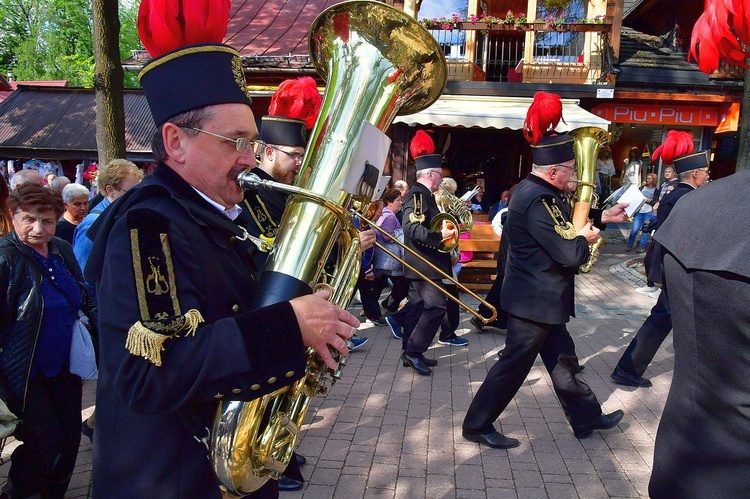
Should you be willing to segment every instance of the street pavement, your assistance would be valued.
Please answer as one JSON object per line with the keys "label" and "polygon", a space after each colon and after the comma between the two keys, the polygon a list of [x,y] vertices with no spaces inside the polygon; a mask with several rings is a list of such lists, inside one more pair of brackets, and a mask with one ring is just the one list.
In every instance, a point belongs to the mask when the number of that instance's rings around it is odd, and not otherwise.
{"label": "street pavement", "polygon": [[[521,441],[520,447],[506,451],[493,449],[466,441],[461,437],[461,424],[469,404],[504,344],[505,333],[497,330],[478,335],[469,324],[470,314],[462,312],[459,335],[469,340],[469,347],[449,347],[434,342],[426,356],[439,360],[432,376],[421,376],[400,364],[401,342],[393,337],[388,327],[378,327],[366,322],[360,327],[360,335],[369,336],[369,343],[351,354],[343,376],[326,397],[313,399],[297,451],[308,459],[302,471],[307,481],[302,491],[280,493],[283,499],[367,498],[581,498],[646,497],[652,463],[654,439],[672,376],[673,358],[671,334],[644,375],[653,381],[653,387],[637,389],[614,384],[609,377],[619,358],[657,300],[635,292],[633,288],[645,285],[639,255],[624,252],[626,246],[619,230],[607,230],[604,238],[609,241],[592,273],[577,276],[576,317],[568,325],[584,369],[582,376],[599,398],[606,413],[622,408],[626,414],[619,426],[579,441],[575,438],[553,392],[550,378],[539,359],[518,394],[496,423],[497,430]],[[77,466],[67,495],[71,498],[88,497],[91,472],[91,443],[83,436]],[[83,418],[94,408],[94,382],[85,383]],[[15,443],[10,441],[1,454],[7,460]],[[0,465],[0,479],[6,480],[9,464]],[[359,316],[356,305],[350,310]]]}

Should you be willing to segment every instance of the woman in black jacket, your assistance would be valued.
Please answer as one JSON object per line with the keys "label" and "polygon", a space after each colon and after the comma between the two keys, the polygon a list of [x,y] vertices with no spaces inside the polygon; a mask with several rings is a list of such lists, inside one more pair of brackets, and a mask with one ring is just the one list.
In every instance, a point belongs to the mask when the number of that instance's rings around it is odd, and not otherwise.
{"label": "woman in black jacket", "polygon": [[21,421],[14,435],[22,444],[13,451],[7,482],[2,491],[2,498],[28,497],[36,494],[46,498],[63,498],[73,472],[80,440],[82,389],[81,378],[68,372],[73,326],[81,309],[88,316],[92,325],[96,326],[95,307],[83,284],[82,274],[69,244],[54,236],[57,221],[63,210],[62,200],[55,191],[27,183],[10,194],[9,205],[13,220],[13,232],[0,240],[0,289],[6,290],[0,305],[0,387],[10,409]]}

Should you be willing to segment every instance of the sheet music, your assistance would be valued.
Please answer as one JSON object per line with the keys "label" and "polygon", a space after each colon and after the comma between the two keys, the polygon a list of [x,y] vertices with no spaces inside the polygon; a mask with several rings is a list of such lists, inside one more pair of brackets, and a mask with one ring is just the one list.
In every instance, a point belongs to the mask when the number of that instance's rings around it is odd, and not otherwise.
{"label": "sheet music", "polygon": [[628,217],[632,217],[635,213],[639,211],[641,207],[646,201],[645,197],[635,184],[631,184],[625,188],[621,188],[614,194],[618,194],[622,190],[623,192],[618,196],[613,196],[613,203],[617,204],[622,203],[629,203],[625,210]]}

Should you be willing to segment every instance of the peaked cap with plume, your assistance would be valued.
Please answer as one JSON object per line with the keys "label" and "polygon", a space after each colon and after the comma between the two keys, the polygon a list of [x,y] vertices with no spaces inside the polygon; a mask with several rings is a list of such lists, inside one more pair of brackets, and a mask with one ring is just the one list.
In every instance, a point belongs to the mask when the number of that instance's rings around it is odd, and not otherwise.
{"label": "peaked cap with plume", "polygon": [[435,147],[434,142],[429,133],[423,130],[418,130],[410,144],[410,152],[415,161],[417,171],[424,169],[438,169],[442,168],[442,156],[439,154],[435,154]]}
{"label": "peaked cap with plume", "polygon": [[139,35],[152,60],[147,63],[138,75],[155,122],[159,126],[173,116],[190,110],[212,105],[228,103],[241,103],[250,106],[241,59],[237,50],[220,43],[226,33],[231,0],[143,0],[139,8],[138,19]]}
{"label": "peaked cap with plume", "polygon": [[572,136],[555,132],[555,128],[561,121],[565,122],[562,116],[562,103],[558,94],[544,92],[537,92],[528,110],[523,129],[524,136],[531,146],[533,163],[540,166],[558,164],[575,159]]}
{"label": "peaked cap with plume", "polygon": [[708,159],[705,151],[701,151],[693,154],[694,149],[693,136],[691,131],[670,130],[661,145],[655,149],[652,155],[652,161],[656,161],[660,156],[663,164],[673,164],[677,173],[682,173],[699,168],[703,168],[708,166]]}
{"label": "peaked cap with plume", "polygon": [[307,131],[313,127],[319,113],[322,102],[322,98],[318,90],[314,79],[310,77],[301,77],[294,79],[288,79],[282,82],[272,97],[268,116],[263,116],[260,134],[260,140],[268,144],[282,145],[298,147],[305,147],[308,140]]}

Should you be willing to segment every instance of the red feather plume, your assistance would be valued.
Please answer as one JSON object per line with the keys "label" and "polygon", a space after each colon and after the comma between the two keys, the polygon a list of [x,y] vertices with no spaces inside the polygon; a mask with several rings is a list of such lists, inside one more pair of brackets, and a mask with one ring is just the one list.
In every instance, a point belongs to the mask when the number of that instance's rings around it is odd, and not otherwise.
{"label": "red feather plume", "polygon": [[410,153],[414,159],[424,155],[433,154],[435,151],[435,145],[430,135],[426,132],[422,130],[416,131],[416,133],[410,144]]}
{"label": "red feather plume", "polygon": [[269,109],[269,115],[278,116],[284,116],[288,118],[297,119],[305,121],[307,129],[311,129],[314,125],[319,113],[322,102],[322,98],[317,89],[315,81],[312,77],[307,76],[294,79],[288,79],[282,82],[272,97]]}
{"label": "red feather plume", "polygon": [[746,47],[750,41],[750,7],[746,7],[744,0],[708,0],[705,11],[696,22],[693,28],[690,48],[688,54],[688,61],[696,61],[701,71],[708,74],[714,73],[722,60],[730,64],[748,68],[746,61],[750,54]]}
{"label": "red feather plume", "polygon": [[140,5],[138,15],[138,28],[140,38],[145,48],[151,57],[156,57],[167,52],[189,45],[201,43],[221,43],[226,33],[231,1],[227,0],[143,0]]}
{"label": "red feather plume", "polygon": [[675,159],[686,154],[692,153],[694,149],[693,136],[692,132],[686,131],[670,130],[662,144],[654,150],[652,157],[652,161],[656,161],[660,155],[664,164],[672,164]]}
{"label": "red feather plume", "polygon": [[543,92],[537,92],[527,112],[523,127],[523,132],[527,141],[535,146],[541,138],[547,133],[553,130],[558,125],[561,120],[564,122],[562,115],[562,103],[559,95],[553,93]]}

